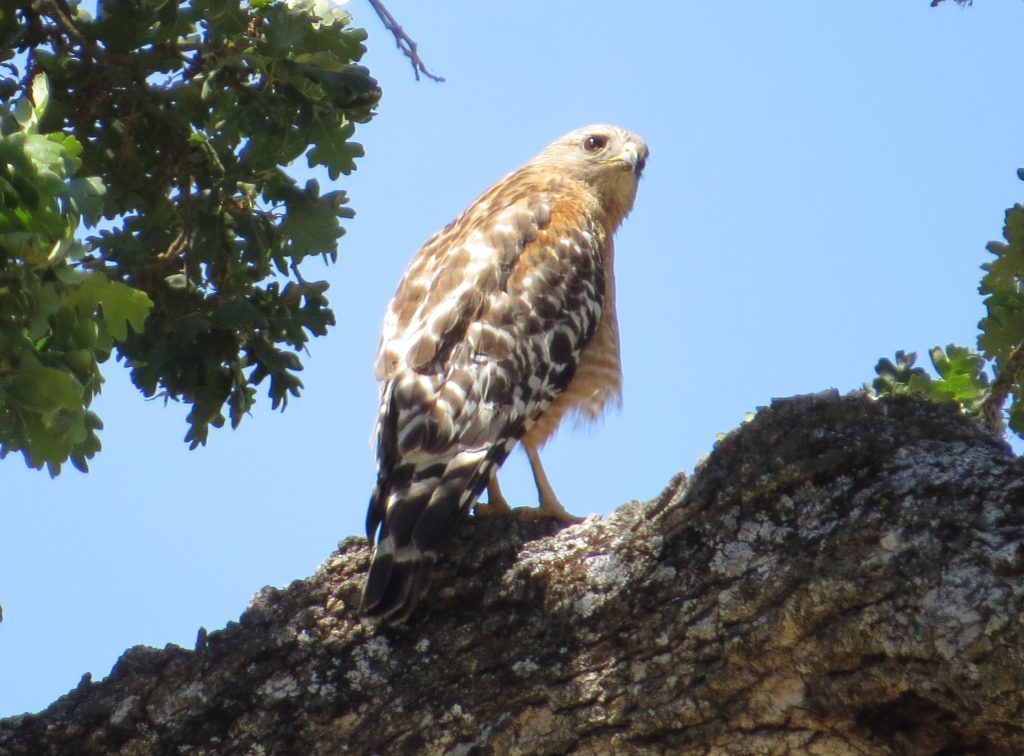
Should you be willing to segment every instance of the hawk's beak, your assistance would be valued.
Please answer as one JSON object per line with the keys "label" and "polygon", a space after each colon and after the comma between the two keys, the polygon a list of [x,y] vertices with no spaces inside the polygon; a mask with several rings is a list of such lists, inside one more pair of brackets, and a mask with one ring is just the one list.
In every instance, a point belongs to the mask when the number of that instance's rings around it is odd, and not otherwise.
{"label": "hawk's beak", "polygon": [[623,147],[621,155],[621,159],[624,165],[633,172],[639,178],[643,172],[649,152],[646,145],[639,146],[633,142],[626,142]]}

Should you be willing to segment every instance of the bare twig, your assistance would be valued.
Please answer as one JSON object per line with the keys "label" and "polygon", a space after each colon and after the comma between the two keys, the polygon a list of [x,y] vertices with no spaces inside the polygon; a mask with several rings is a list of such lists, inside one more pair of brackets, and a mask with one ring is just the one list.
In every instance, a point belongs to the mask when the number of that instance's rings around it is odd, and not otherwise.
{"label": "bare twig", "polygon": [[437,82],[444,82],[445,79],[432,73],[428,70],[418,54],[416,42],[408,36],[390,12],[383,4],[382,0],[369,0],[371,5],[387,29],[394,35],[397,46],[410,61],[413,67],[416,80],[420,80],[420,73]]}

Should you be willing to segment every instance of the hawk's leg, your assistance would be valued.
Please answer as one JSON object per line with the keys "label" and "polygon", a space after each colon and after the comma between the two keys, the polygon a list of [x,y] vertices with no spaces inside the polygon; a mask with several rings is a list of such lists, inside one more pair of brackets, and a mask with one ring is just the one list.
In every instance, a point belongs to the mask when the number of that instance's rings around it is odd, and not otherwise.
{"label": "hawk's leg", "polygon": [[559,501],[553,490],[540,461],[538,450],[533,446],[523,442],[523,447],[529,459],[535,480],[540,504],[540,508],[517,509],[516,513],[522,520],[545,519],[553,519],[565,523],[580,523],[583,519],[568,513]]}
{"label": "hawk's leg", "polygon": [[488,496],[488,503],[485,505],[478,502],[473,509],[476,516],[496,516],[507,515],[511,513],[512,509],[503,495],[497,480],[497,471],[495,470],[492,474],[487,486]]}

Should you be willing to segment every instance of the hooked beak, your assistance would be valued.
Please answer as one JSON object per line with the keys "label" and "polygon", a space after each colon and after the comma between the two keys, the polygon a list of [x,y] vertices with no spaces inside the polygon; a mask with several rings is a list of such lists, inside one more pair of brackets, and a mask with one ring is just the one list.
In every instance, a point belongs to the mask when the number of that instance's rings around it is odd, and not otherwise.
{"label": "hooked beak", "polygon": [[639,146],[633,142],[626,142],[622,151],[621,159],[625,167],[631,170],[639,179],[644,169],[649,152],[647,145]]}

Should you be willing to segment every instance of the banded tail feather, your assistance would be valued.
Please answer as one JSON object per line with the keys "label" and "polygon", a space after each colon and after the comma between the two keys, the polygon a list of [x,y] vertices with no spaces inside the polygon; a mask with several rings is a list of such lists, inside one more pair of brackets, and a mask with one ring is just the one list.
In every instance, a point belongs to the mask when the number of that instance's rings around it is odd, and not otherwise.
{"label": "banded tail feather", "polygon": [[360,613],[373,623],[400,623],[409,616],[428,588],[437,553],[449,540],[487,484],[493,470],[503,462],[514,446],[514,439],[509,443],[497,445],[489,449],[464,451],[446,463],[415,466],[410,464],[399,465],[387,476],[382,474],[371,498],[367,523],[367,537],[371,544],[375,543],[360,605]]}
{"label": "banded tail feather", "polygon": [[434,552],[422,552],[413,544],[395,548],[393,536],[388,535],[375,547],[369,572],[366,579],[360,609],[361,614],[373,622],[399,623],[407,619],[428,587],[435,559]]}

